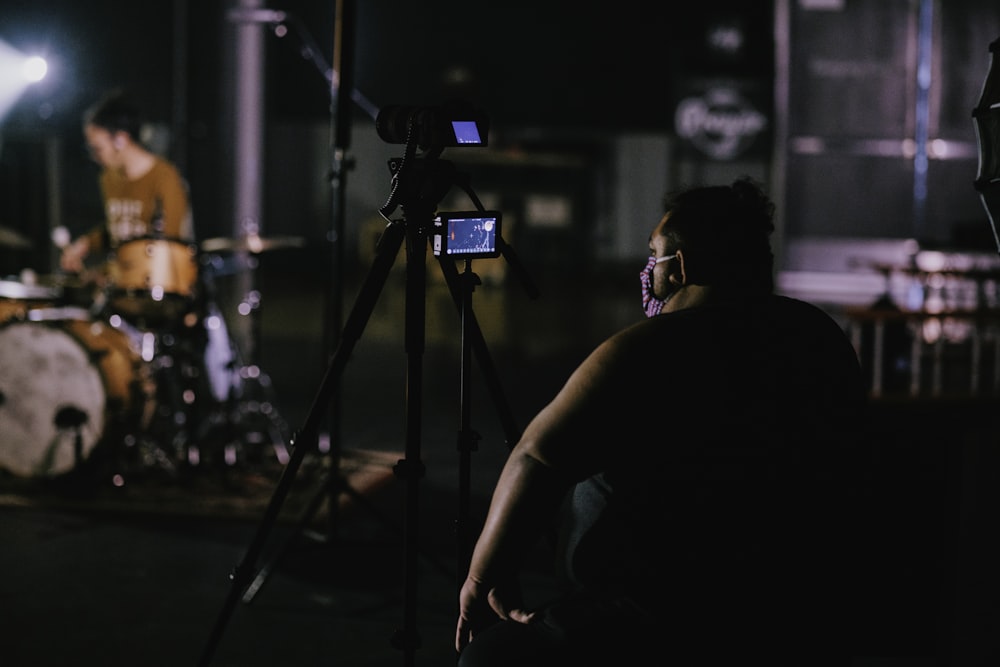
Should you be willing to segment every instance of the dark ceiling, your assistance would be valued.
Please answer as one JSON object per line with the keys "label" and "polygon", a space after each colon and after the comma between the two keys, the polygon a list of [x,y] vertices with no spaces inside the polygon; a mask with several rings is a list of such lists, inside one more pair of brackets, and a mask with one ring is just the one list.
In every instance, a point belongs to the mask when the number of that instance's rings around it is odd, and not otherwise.
{"label": "dark ceiling", "polygon": [[[354,2],[354,26],[345,19],[341,71],[354,75],[354,87],[378,107],[391,104],[434,105],[457,95],[478,103],[499,123],[663,129],[669,121],[665,101],[675,77],[704,74],[740,77],[769,77],[772,49],[770,0],[752,3],[718,0],[686,8],[684,22],[633,0],[606,6],[577,3],[513,0],[490,5],[454,0]],[[25,52],[43,52],[53,60],[50,80],[27,91],[6,125],[19,127],[77,122],[79,112],[105,88],[121,85],[134,89],[153,115],[166,122],[177,114],[178,99],[186,100],[186,114],[197,119],[200,105],[209,105],[232,76],[226,7],[238,3],[153,0],[137,3],[108,0],[48,0],[44,2],[0,0],[0,39]],[[282,39],[265,30],[268,108],[272,117],[325,116],[329,113],[329,87],[318,66],[302,56],[303,44],[314,42],[322,59],[332,65],[337,6],[335,1],[290,0],[262,4],[291,15],[293,29]],[[738,58],[718,59],[703,47],[704,29],[710,18],[739,23],[750,39]]]}

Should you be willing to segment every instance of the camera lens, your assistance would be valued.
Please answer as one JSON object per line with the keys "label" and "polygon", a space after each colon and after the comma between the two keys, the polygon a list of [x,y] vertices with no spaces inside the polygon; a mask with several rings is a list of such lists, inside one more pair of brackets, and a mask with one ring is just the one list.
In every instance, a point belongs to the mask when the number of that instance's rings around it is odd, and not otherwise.
{"label": "camera lens", "polygon": [[387,143],[400,144],[407,144],[410,120],[420,111],[420,107],[397,105],[391,105],[381,109],[377,115],[375,124],[378,136]]}

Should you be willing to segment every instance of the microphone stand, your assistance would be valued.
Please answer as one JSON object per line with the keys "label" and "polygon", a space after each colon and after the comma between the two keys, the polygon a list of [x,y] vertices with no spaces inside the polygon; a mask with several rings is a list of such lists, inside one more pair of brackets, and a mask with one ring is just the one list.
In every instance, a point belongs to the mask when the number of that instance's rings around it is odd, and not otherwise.
{"label": "microphone stand", "polygon": [[[329,78],[330,88],[331,186],[333,224],[329,241],[332,245],[331,272],[327,290],[327,350],[336,350],[342,316],[343,257],[344,223],[348,164],[344,159],[350,140],[349,110],[346,97],[340,94],[340,89],[353,90],[353,69],[344,66],[345,57],[353,53],[353,30],[345,30],[344,25],[354,27],[354,0],[337,0],[336,5],[333,63]],[[327,454],[330,464],[326,487],[327,515],[327,539],[337,537],[339,518],[339,495],[345,491],[354,497],[358,496],[340,473],[341,451],[340,423],[341,411],[340,391],[334,391],[329,409],[328,426],[329,450]],[[319,501],[312,505],[318,509]]]}
{"label": "microphone stand", "polygon": [[974,128],[978,144],[978,167],[974,187],[978,192],[989,222],[998,251],[1000,254],[1000,37],[989,44],[990,66],[982,87],[981,97],[973,111]]}
{"label": "microphone stand", "polygon": [[[337,0],[334,28],[333,67],[324,60],[320,48],[300,20],[288,12],[272,10],[232,10],[230,20],[269,24],[280,38],[291,31],[298,38],[301,56],[311,62],[330,86],[330,158],[331,212],[332,224],[328,236],[331,247],[331,271],[325,292],[324,339],[328,355],[337,349],[342,318],[342,288],[344,280],[344,251],[347,172],[353,165],[345,158],[350,144],[350,101],[354,102],[375,119],[379,110],[353,87],[353,71],[350,61],[354,48],[355,0]],[[338,532],[340,495],[347,494],[360,502],[361,496],[346,481],[340,471],[342,449],[339,429],[341,409],[339,391],[334,390],[328,410],[327,432],[329,472],[325,483],[320,486],[317,496],[307,503],[306,512],[298,522],[303,528],[325,502],[327,507],[327,521],[326,540],[335,539]],[[261,570],[255,582],[246,592],[243,602],[249,602],[262,586],[267,575],[284,553],[282,548],[277,553],[272,563]],[[350,97],[343,95],[341,91],[350,91]]]}

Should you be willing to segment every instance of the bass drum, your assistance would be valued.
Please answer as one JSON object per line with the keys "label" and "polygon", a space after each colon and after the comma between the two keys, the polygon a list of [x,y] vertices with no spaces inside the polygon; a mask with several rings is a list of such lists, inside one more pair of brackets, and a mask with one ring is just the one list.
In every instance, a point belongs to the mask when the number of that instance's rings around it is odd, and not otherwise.
{"label": "bass drum", "polygon": [[18,477],[53,478],[69,472],[94,458],[95,451],[107,443],[108,436],[123,437],[127,428],[138,427],[150,410],[150,382],[148,372],[125,334],[107,324],[93,320],[81,309],[55,308],[29,311],[27,320],[7,321],[0,328],[0,467]]}

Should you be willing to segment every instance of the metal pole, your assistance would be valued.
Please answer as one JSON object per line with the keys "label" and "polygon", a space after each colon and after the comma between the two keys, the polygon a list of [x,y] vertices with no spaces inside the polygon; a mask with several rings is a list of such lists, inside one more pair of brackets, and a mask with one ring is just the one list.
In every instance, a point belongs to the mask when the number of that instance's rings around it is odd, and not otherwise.
{"label": "metal pole", "polygon": [[[327,302],[326,333],[327,349],[330,354],[337,349],[340,339],[344,282],[344,252],[347,167],[345,156],[350,144],[349,95],[341,95],[342,91],[350,92],[353,85],[351,58],[353,52],[354,0],[337,0],[334,30],[334,42],[330,83],[330,133],[331,225],[328,237],[331,245],[331,273],[326,292]],[[340,427],[341,407],[340,388],[333,390],[328,413],[327,423],[331,472],[328,478],[328,537],[335,538],[338,530],[339,516],[339,497],[343,489],[340,473],[341,442]]]}
{"label": "metal pole", "polygon": [[[264,91],[265,87],[264,56],[264,35],[259,24],[246,22],[236,24],[235,90],[233,95],[236,102],[234,122],[235,145],[234,160],[234,204],[233,237],[239,239],[250,233],[263,234],[262,216],[263,186]],[[233,335],[246,363],[252,366],[257,360],[257,356],[253,317],[240,317],[233,324]],[[241,267],[235,287],[238,300],[254,292],[253,270],[244,251],[237,264]],[[261,7],[260,0],[238,0],[239,9],[256,9]]]}

